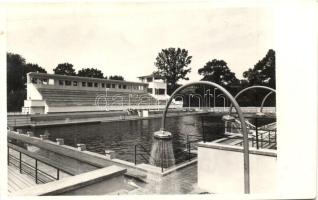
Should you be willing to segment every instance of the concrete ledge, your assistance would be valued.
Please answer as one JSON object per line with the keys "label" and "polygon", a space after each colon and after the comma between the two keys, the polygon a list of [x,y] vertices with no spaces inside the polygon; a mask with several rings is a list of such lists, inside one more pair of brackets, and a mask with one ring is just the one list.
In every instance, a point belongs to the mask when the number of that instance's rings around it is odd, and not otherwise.
{"label": "concrete ledge", "polygon": [[33,196],[56,195],[65,193],[71,191],[100,182],[106,180],[110,179],[114,177],[123,175],[126,173],[126,169],[115,166],[111,166],[104,168],[100,169],[89,172],[74,176],[65,178],[61,180],[52,182],[45,184],[32,187],[13,193],[13,195],[21,196],[22,195]]}
{"label": "concrete ledge", "polygon": [[[239,146],[235,146],[224,144],[217,143],[213,142],[209,142],[203,143],[204,142],[199,142],[198,145],[198,147],[202,147],[215,149],[222,150],[230,151],[241,152],[243,153],[243,147]],[[249,149],[249,153],[252,154],[267,156],[273,157],[277,157],[277,152],[276,150],[264,149],[257,149],[253,147],[250,147]]]}

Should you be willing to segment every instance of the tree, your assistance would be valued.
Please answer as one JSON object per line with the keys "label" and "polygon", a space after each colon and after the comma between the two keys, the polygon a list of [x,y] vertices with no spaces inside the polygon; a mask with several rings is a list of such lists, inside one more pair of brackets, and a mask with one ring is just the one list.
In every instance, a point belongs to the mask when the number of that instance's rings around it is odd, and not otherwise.
{"label": "tree", "polygon": [[24,84],[22,79],[23,75],[23,70],[25,66],[25,59],[21,56],[19,54],[7,53],[7,89],[8,93],[11,91],[15,91],[19,90],[24,89]]}
{"label": "tree", "polygon": [[268,86],[272,88],[276,88],[275,73],[275,64],[276,66],[275,59],[275,51],[271,49],[269,49],[269,50],[264,58],[256,63],[253,68],[249,68],[248,70],[243,73],[243,77],[247,79],[249,83],[249,85],[261,85]]}
{"label": "tree", "polygon": [[46,73],[45,69],[44,69],[40,67],[36,64],[30,64],[29,62],[27,65],[25,60],[21,55],[12,53],[7,53],[7,110],[10,111],[20,111],[24,101],[26,98],[26,74],[29,72],[39,72]]}
{"label": "tree", "polygon": [[189,79],[190,78],[186,77],[189,72],[191,72],[191,68],[188,68],[188,66],[191,62],[192,56],[188,56],[188,51],[184,49],[176,48],[178,49],[172,48],[167,48],[169,49],[164,49],[160,52],[156,58],[155,66],[158,68],[158,73],[166,79],[168,86],[168,94],[171,94],[177,87],[177,83],[180,79],[189,80]]}
{"label": "tree", "polygon": [[109,79],[112,80],[122,80],[123,82],[124,79],[125,78],[119,75],[115,75],[113,76],[109,76]]}
{"label": "tree", "polygon": [[86,77],[100,78],[104,78],[104,76],[101,70],[100,70],[93,68],[84,68],[80,70],[79,70],[77,75],[79,76]]}
{"label": "tree", "polygon": [[55,74],[68,75],[75,76],[76,74],[72,64],[66,63],[61,63],[63,64],[58,64],[58,66],[54,69],[53,70]]}
{"label": "tree", "polygon": [[32,72],[46,73],[48,72],[37,64],[27,63],[24,68],[23,73],[23,81],[25,84],[27,80],[26,75],[27,73]]}
{"label": "tree", "polygon": [[210,81],[214,82],[224,87],[226,87],[232,84],[236,84],[240,81],[236,78],[235,73],[234,73],[229,69],[226,62],[222,60],[213,59],[213,60],[206,63],[206,65],[198,70],[198,73],[204,77],[200,80]]}

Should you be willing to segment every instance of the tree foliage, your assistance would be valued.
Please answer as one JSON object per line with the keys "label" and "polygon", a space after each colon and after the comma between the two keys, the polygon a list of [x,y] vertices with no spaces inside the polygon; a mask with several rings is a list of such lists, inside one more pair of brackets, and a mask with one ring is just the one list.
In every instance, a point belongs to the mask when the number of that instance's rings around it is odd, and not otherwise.
{"label": "tree foliage", "polygon": [[75,70],[74,69],[72,64],[68,63],[61,63],[63,64],[58,64],[56,68],[54,70],[53,68],[54,74],[67,75],[75,76],[76,74]]}
{"label": "tree foliage", "polygon": [[192,56],[189,56],[187,50],[178,48],[177,49],[173,48],[167,48],[169,49],[164,49],[160,52],[156,58],[155,66],[156,66],[160,75],[166,78],[168,85],[168,94],[171,94],[177,87],[177,82],[182,79],[186,80],[190,80],[187,76],[188,73],[191,72],[191,68],[188,68],[188,66],[191,62]]}
{"label": "tree foliage", "polygon": [[84,68],[80,70],[79,70],[77,75],[80,76],[85,77],[100,78],[104,78],[104,76],[101,70],[100,70],[93,68]]}
{"label": "tree foliage", "polygon": [[261,85],[268,86],[272,88],[276,88],[275,73],[275,64],[276,66],[275,59],[275,51],[271,49],[267,52],[267,53],[265,57],[256,63],[253,68],[249,68],[248,70],[243,73],[243,77],[247,79],[250,85]]}
{"label": "tree foliage", "polygon": [[42,73],[46,73],[48,72],[37,64],[29,63],[27,63],[24,68],[23,75],[23,82],[26,83],[27,79],[26,74],[30,72],[37,72]]}
{"label": "tree foliage", "polygon": [[19,54],[7,53],[7,89],[8,93],[11,91],[15,91],[20,90],[25,88],[24,85],[22,78],[23,76],[23,71],[26,64],[25,59],[21,56]]}
{"label": "tree foliage", "polygon": [[224,87],[235,83],[235,84],[239,82],[240,81],[236,78],[235,73],[231,72],[225,61],[221,60],[213,59],[213,60],[206,63],[206,65],[198,70],[198,73],[204,77],[200,80],[210,81],[214,82]]}
{"label": "tree foliage", "polygon": [[46,70],[36,64],[26,63],[25,59],[20,55],[18,54],[11,53],[7,53],[7,110],[10,111],[20,111],[24,101],[26,97],[26,74],[30,72],[37,72],[46,73]]}
{"label": "tree foliage", "polygon": [[124,78],[125,77],[118,75],[112,75],[114,76],[109,76],[109,79],[112,80],[122,80],[123,82]]}

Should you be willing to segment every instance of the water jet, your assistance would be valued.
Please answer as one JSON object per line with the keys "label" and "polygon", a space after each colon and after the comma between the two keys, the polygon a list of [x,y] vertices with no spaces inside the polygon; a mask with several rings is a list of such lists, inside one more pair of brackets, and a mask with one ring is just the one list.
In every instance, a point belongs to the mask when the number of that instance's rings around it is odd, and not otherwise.
{"label": "water jet", "polygon": [[173,150],[172,139],[172,134],[169,132],[164,130],[160,130],[156,132],[155,132],[153,136],[153,143],[151,151],[150,164],[163,168],[167,168],[172,166],[175,165],[175,159]]}

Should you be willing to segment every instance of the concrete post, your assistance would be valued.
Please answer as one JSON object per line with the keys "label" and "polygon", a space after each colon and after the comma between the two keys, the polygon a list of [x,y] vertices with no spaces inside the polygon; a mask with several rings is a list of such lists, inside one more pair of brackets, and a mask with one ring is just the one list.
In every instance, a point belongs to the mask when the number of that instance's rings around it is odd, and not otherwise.
{"label": "concrete post", "polygon": [[31,131],[27,131],[27,135],[30,137],[33,137],[34,135],[35,134]]}
{"label": "concrete post", "polygon": [[48,135],[40,135],[41,140],[48,140]]}
{"label": "concrete post", "polygon": [[18,130],[17,128],[17,132],[20,134],[23,134],[23,130],[19,128]]}
{"label": "concrete post", "polygon": [[105,155],[107,159],[114,159],[115,157],[115,151],[109,150],[105,150]]}
{"label": "concrete post", "polygon": [[58,145],[64,145],[64,139],[62,138],[56,138],[56,141]]}
{"label": "concrete post", "polygon": [[77,144],[77,147],[79,151],[85,151],[86,149],[86,145],[84,144]]}

